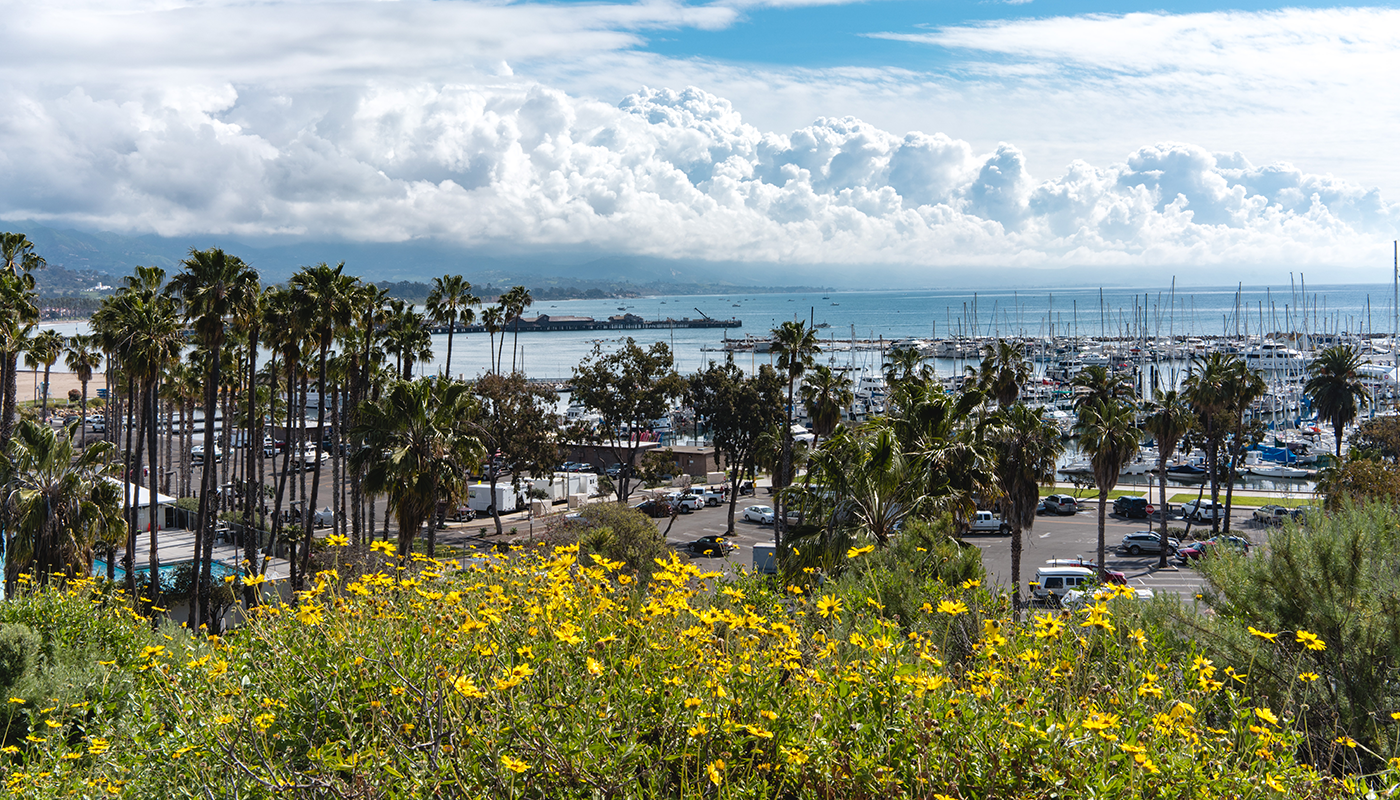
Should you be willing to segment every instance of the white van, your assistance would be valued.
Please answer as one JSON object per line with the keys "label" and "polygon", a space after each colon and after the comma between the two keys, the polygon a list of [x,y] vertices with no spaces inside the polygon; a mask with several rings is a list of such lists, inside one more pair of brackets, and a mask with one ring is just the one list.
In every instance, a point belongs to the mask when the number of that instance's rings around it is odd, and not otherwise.
{"label": "white van", "polygon": [[1047,565],[1039,568],[1036,573],[1035,584],[1032,588],[1032,600],[1051,605],[1059,605],[1067,593],[1072,590],[1080,590],[1100,583],[1094,571],[1088,567],[1076,566]]}

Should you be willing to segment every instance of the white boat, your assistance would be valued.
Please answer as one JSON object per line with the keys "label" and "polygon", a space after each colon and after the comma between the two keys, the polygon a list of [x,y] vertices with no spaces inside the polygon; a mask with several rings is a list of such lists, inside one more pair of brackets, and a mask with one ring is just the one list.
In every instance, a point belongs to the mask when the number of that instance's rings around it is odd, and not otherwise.
{"label": "white boat", "polygon": [[1248,473],[1260,477],[1306,479],[1310,474],[1308,470],[1280,465],[1262,465],[1248,466]]}
{"label": "white boat", "polygon": [[1307,361],[1299,351],[1279,342],[1265,341],[1245,351],[1245,364],[1252,369],[1263,372],[1299,373],[1305,370]]}

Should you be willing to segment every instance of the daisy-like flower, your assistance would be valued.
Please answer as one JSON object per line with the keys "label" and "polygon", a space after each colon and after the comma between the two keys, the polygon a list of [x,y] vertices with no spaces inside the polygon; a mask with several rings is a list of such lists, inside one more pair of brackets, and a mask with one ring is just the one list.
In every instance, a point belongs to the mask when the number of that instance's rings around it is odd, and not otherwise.
{"label": "daisy-like flower", "polygon": [[817,611],[824,619],[840,612],[842,608],[840,600],[830,595],[824,595],[817,603]]}
{"label": "daisy-like flower", "polygon": [[1303,645],[1306,649],[1314,651],[1321,651],[1326,649],[1325,643],[1316,634],[1303,630],[1297,630],[1295,638],[1296,642]]}

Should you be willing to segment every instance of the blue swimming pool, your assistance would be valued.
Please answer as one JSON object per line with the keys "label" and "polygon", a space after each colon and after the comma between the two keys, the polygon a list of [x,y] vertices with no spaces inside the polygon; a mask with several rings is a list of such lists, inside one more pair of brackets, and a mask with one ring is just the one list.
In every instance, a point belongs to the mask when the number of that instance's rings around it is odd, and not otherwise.
{"label": "blue swimming pool", "polygon": [[[160,580],[162,587],[168,587],[173,584],[175,573],[179,566],[191,562],[175,562],[161,565],[159,569],[160,573]],[[227,576],[240,574],[238,569],[220,562],[214,562],[211,566],[211,574],[214,580],[218,581]],[[96,559],[93,566],[93,576],[105,578],[107,574],[107,565],[105,560]],[[137,568],[136,572],[138,581],[148,581],[149,566],[145,565]],[[126,571],[118,564],[115,568],[115,580],[121,582],[126,580]]]}

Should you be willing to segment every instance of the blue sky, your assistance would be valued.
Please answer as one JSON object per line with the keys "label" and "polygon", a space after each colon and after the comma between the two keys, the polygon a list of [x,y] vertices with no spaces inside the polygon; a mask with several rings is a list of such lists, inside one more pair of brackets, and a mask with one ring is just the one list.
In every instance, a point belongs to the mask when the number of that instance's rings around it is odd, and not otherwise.
{"label": "blue sky", "polygon": [[554,3],[482,0],[0,0],[9,35],[1,54],[0,219],[163,236],[217,235],[263,241],[407,242],[558,261],[611,255],[781,265],[823,281],[855,272],[892,284],[928,285],[952,273],[1122,275],[1125,269],[1165,270],[1215,283],[1274,279],[1286,267],[1325,269],[1332,280],[1363,279],[1388,258],[1400,225],[1400,161],[1393,156],[1400,119],[1400,12],[1393,5],[1020,3],[605,0]]}

